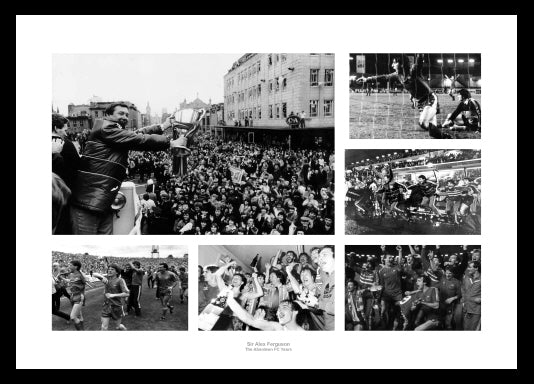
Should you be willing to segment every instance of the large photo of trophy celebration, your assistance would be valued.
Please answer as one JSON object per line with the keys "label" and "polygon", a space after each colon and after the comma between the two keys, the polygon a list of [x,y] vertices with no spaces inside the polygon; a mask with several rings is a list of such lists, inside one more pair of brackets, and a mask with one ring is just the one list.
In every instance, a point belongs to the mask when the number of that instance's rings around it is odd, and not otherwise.
{"label": "large photo of trophy celebration", "polygon": [[286,245],[257,245],[253,246],[233,245],[217,246],[199,245],[198,328],[204,331],[314,331],[318,330],[329,331],[335,329],[335,258],[334,247],[329,245],[294,246]]}
{"label": "large photo of trophy celebration", "polygon": [[188,330],[188,246],[149,245],[137,246],[63,245],[57,245],[52,252],[52,327],[54,331],[100,331],[116,330],[120,331],[151,330]]}
{"label": "large photo of trophy celebration", "polygon": [[466,149],[374,149],[372,150],[346,150],[345,189],[345,234],[441,234],[472,235],[480,234],[481,228],[481,151]]}
{"label": "large photo of trophy celebration", "polygon": [[467,330],[476,331],[481,329],[481,251],[480,246],[465,245],[461,246],[449,245],[396,245],[360,245],[345,247],[345,329],[357,331],[366,330],[413,330],[417,331],[436,330]]}
{"label": "large photo of trophy celebration", "polygon": [[306,235],[334,234],[334,54],[248,53],[244,54],[90,55],[53,55],[52,170],[53,234],[95,234],[256,235]]}

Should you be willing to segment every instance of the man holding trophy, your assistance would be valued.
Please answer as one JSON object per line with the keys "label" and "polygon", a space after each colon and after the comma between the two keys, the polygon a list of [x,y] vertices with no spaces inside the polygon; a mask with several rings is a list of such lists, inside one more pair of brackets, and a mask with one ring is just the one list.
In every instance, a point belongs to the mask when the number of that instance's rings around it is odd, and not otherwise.
{"label": "man holding trophy", "polygon": [[[129,106],[125,103],[118,102],[110,105],[105,111],[104,120],[96,120],[93,129],[89,135],[85,149],[82,155],[71,199],[71,215],[73,234],[89,235],[94,234],[113,234],[113,212],[112,205],[126,177],[126,171],[128,167],[128,154],[130,150],[153,151],[161,151],[171,148],[176,157],[186,157],[190,152],[187,143],[189,138],[198,130],[200,121],[203,116],[203,112],[190,113],[189,117],[195,121],[182,122],[182,118],[186,118],[178,113],[187,111],[179,111],[169,118],[162,124],[145,127],[135,131],[125,129],[129,120]],[[171,128],[175,131],[173,139],[163,133]],[[178,133],[175,126],[181,128],[182,134]]]}

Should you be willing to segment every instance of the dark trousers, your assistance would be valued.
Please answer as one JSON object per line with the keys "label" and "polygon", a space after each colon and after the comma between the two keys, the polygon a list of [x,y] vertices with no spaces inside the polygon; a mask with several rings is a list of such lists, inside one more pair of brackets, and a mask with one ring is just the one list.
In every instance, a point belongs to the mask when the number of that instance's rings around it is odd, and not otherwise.
{"label": "dark trousers", "polygon": [[61,311],[60,310],[60,299],[62,295],[62,291],[57,291],[56,293],[52,294],[52,314],[60,317],[66,320],[70,320],[70,315],[67,314]]}
{"label": "dark trousers", "polygon": [[129,285],[128,288],[130,290],[130,294],[128,298],[127,312],[129,312],[132,308],[136,311],[135,312],[136,315],[140,315],[141,311],[140,303],[139,302],[141,294],[141,286],[139,285]]}
{"label": "dark trousers", "polygon": [[73,234],[78,235],[87,235],[106,234],[111,235],[113,232],[113,212],[105,213],[98,213],[76,207],[71,207],[70,210],[73,229]]}

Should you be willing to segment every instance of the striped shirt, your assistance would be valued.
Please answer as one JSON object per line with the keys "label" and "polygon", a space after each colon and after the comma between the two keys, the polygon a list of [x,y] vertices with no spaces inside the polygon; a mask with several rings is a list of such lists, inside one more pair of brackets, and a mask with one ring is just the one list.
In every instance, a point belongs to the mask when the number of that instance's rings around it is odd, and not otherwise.
{"label": "striped shirt", "polygon": [[431,286],[434,287],[439,287],[441,281],[444,274],[443,270],[440,268],[433,270],[431,267],[427,269],[426,274],[431,280]]}
{"label": "striped shirt", "polygon": [[360,287],[360,289],[365,289],[371,287],[375,282],[375,275],[373,272],[362,270],[361,274],[357,275],[357,281]]}

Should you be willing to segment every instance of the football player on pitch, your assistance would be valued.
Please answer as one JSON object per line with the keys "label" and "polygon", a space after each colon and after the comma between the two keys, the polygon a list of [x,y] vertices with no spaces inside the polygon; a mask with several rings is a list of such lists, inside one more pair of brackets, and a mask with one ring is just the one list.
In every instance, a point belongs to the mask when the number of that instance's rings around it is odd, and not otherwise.
{"label": "football player on pitch", "polygon": [[452,130],[462,130],[481,131],[481,108],[479,102],[472,97],[469,90],[463,88],[458,91],[460,98],[460,102],[454,112],[448,115],[446,120],[443,124],[443,127],[448,127]]}
{"label": "football player on pitch", "polygon": [[115,264],[109,264],[106,276],[98,273],[93,273],[93,277],[97,278],[103,282],[105,286],[104,294],[105,296],[101,317],[101,331],[108,331],[110,320],[113,319],[116,323],[115,330],[127,330],[125,326],[121,323],[124,316],[123,305],[123,298],[127,298],[130,293],[123,278],[120,277],[121,270],[119,266]]}
{"label": "football player on pitch", "polygon": [[439,112],[439,105],[437,96],[422,75],[423,55],[416,55],[413,65],[410,61],[409,57],[404,54],[393,59],[392,66],[394,72],[390,74],[365,77],[359,77],[356,81],[361,83],[382,80],[399,82],[404,88],[410,92],[413,108],[417,107],[420,113],[419,122],[420,127],[426,130],[432,131],[434,127],[437,127],[437,115]]}

